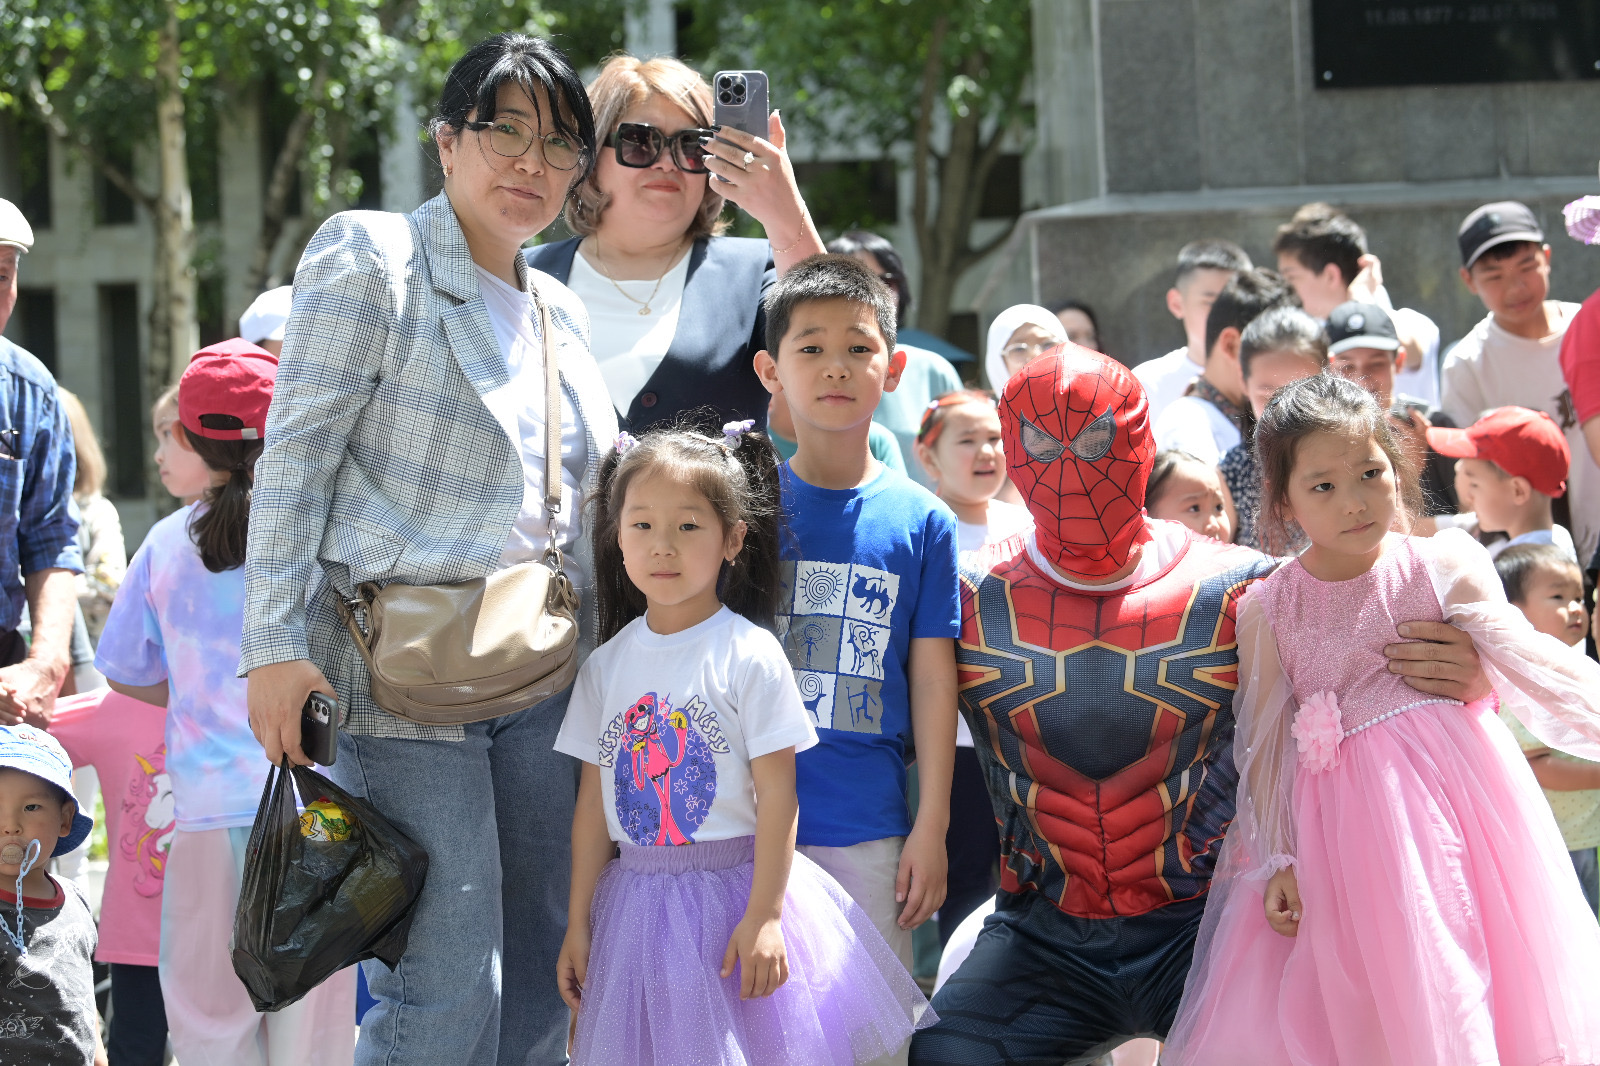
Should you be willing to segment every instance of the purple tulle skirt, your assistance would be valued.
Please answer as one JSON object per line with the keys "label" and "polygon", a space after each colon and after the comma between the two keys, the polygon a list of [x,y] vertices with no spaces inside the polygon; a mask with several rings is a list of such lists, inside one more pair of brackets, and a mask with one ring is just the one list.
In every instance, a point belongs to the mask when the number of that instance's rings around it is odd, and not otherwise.
{"label": "purple tulle skirt", "polygon": [[621,844],[621,856],[602,871],[592,909],[593,942],[572,1053],[573,1066],[599,1066],[720,1064],[726,1066],[823,1066],[864,1062],[897,1051],[915,1030],[936,1020],[920,990],[869,919],[832,878],[803,855],[795,854],[786,893],[782,926],[790,979],[770,997],[740,1000],[738,970],[725,980],[718,977],[729,939],[746,910],[753,876],[754,839],[746,837],[676,846],[646,847]]}

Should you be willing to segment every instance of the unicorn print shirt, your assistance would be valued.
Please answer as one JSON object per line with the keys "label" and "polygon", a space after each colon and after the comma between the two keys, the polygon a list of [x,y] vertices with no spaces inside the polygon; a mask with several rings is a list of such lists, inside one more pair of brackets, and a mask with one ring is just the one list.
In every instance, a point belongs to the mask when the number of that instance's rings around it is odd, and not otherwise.
{"label": "unicorn print shirt", "polygon": [[252,825],[270,767],[248,724],[245,680],[236,676],[240,655],[244,585],[243,568],[217,573],[207,571],[188,529],[198,505],[188,505],[155,524],[134,556],[111,610],[97,651],[96,666],[107,678],[133,687],[169,683],[165,762],[175,808],[177,830],[192,832]]}
{"label": "unicorn print shirt", "polygon": [[104,802],[104,820],[109,856],[101,901],[99,942],[95,961],[155,967],[159,960],[160,919],[166,860],[175,828],[171,779],[166,770],[164,729],[166,710],[102,688],[88,693],[58,699],[48,731],[63,745],[75,767],[91,766],[97,771]]}
{"label": "unicorn print shirt", "polygon": [[675,845],[753,835],[756,827],[755,796],[750,760],[787,748],[805,749],[817,743],[817,735],[803,706],[782,646],[772,634],[725,607],[705,622],[671,635],[653,633],[643,618],[636,619],[592,654],[580,671],[554,749],[599,767],[607,823],[613,840],[638,845]]}

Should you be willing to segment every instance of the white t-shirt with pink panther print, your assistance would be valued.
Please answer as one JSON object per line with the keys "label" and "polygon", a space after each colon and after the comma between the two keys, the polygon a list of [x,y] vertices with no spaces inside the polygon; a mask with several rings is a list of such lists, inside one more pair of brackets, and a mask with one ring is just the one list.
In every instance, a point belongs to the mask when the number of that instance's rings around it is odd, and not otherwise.
{"label": "white t-shirt with pink panther print", "polygon": [[725,607],[706,621],[674,634],[655,634],[644,617],[634,620],[592,654],[580,670],[554,749],[599,767],[607,824],[613,841],[642,845],[675,845],[753,835],[757,824],[750,760],[790,747],[800,751],[817,743],[816,731],[802,701],[786,654],[775,636]]}

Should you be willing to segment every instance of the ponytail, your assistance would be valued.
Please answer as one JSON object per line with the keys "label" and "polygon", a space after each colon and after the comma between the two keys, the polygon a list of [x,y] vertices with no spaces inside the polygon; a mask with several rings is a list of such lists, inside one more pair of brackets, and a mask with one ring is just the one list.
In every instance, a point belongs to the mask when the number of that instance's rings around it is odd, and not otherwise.
{"label": "ponytail", "polygon": [[228,472],[228,478],[223,484],[209,487],[202,497],[204,507],[190,522],[190,535],[200,552],[203,563],[210,572],[220,573],[243,566],[246,556],[251,497],[255,464],[263,449],[262,441],[217,440],[184,431],[184,441],[213,471]]}
{"label": "ponytail", "polygon": [[773,631],[781,585],[780,565],[782,526],[779,475],[780,458],[766,435],[731,422],[720,438],[688,429],[656,429],[637,440],[624,433],[602,463],[594,504],[593,555],[600,641],[608,640],[632,620],[645,614],[646,598],[627,576],[619,543],[620,514],[629,484],[641,476],[662,476],[685,482],[708,499],[725,533],[741,520],[747,527],[740,553],[722,568],[717,597],[727,607],[763,628]]}

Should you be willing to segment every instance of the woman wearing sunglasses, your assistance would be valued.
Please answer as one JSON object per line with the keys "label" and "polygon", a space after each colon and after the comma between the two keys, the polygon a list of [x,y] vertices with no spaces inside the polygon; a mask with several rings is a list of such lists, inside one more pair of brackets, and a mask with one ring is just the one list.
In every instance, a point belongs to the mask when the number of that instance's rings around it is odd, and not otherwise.
{"label": "woman wearing sunglasses", "polygon": [[[753,371],[753,354],[765,346],[761,298],[780,273],[824,248],[804,206],[787,156],[782,122],[773,114],[767,140],[729,128],[712,137],[712,89],[698,73],[675,59],[612,58],[589,87],[600,143],[594,171],[570,190],[565,219],[578,237],[529,250],[528,263],[566,283],[588,307],[591,325],[591,347],[618,410],[633,433],[688,411],[710,406],[709,424],[749,418],[764,427],[769,397]],[[722,237],[725,199],[740,205],[765,227],[769,241]]]}

